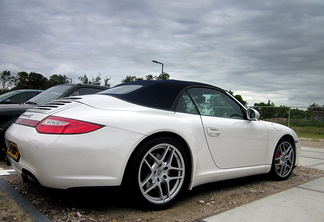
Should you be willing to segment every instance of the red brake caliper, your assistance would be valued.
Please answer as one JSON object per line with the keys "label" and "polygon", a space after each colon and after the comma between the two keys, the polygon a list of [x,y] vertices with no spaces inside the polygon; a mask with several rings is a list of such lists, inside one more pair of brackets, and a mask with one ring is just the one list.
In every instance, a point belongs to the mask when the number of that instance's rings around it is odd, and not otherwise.
{"label": "red brake caliper", "polygon": [[[280,157],[280,153],[279,150],[276,154],[276,159]],[[279,163],[279,159],[275,161],[277,162],[275,163]]]}

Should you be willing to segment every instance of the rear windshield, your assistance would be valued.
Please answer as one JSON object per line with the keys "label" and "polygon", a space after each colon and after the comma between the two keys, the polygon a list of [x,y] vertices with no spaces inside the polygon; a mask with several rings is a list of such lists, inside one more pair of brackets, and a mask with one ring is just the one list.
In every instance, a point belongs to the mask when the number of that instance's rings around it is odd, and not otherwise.
{"label": "rear windshield", "polygon": [[56,85],[58,86],[54,86],[39,94],[28,101],[26,103],[36,104],[37,105],[41,105],[50,101],[55,100],[61,97],[63,93],[65,93],[68,89],[73,87],[73,85]]}
{"label": "rear windshield", "polygon": [[100,93],[97,94],[111,94],[109,95],[116,94],[127,94],[132,92],[138,89],[144,87],[141,85],[125,85],[123,86],[115,87],[104,91]]}

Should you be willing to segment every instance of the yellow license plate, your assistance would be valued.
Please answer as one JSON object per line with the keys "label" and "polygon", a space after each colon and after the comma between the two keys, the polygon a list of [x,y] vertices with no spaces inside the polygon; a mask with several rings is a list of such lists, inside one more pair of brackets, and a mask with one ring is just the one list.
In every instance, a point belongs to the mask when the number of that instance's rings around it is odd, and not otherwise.
{"label": "yellow license plate", "polygon": [[9,142],[9,144],[7,152],[11,158],[18,162],[20,157],[20,153],[18,147],[15,143],[11,142]]}

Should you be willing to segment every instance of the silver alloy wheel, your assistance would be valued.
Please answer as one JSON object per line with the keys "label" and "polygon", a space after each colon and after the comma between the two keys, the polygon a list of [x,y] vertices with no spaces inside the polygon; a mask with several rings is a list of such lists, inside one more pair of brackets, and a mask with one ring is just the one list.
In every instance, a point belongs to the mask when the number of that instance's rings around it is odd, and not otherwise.
{"label": "silver alloy wheel", "polygon": [[288,177],[292,171],[294,166],[295,156],[294,148],[292,147],[291,143],[285,140],[281,143],[278,146],[275,153],[274,166],[276,168],[274,168],[277,175],[282,178]]}
{"label": "silver alloy wheel", "polygon": [[156,204],[164,204],[170,201],[178,194],[181,189],[185,179],[185,162],[182,154],[176,146],[166,143],[162,143],[150,148],[141,161],[138,173],[138,181],[142,195],[150,202]]}

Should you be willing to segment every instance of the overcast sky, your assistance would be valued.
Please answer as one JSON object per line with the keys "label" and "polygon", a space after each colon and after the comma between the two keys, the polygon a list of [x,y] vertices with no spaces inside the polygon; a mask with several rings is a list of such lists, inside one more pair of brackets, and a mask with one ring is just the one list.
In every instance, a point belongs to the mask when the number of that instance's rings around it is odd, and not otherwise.
{"label": "overcast sky", "polygon": [[14,75],[20,71],[41,73],[48,78],[51,74],[64,74],[77,83],[80,76],[96,77],[100,73],[101,77],[111,77],[110,82],[112,86],[119,84],[127,75],[144,77],[149,74],[157,75],[161,74],[161,64],[152,63],[152,59],[164,63],[164,71],[170,74],[170,79],[188,80],[209,83],[234,92],[243,96],[251,107],[256,102],[266,102],[270,99],[275,105],[298,106],[307,106],[314,103],[324,106],[324,0],[274,0],[270,1],[250,0],[226,0],[222,1],[212,0],[155,1],[96,0],[83,1],[57,0],[53,1],[33,0],[0,0],[0,71],[8,70]]}

